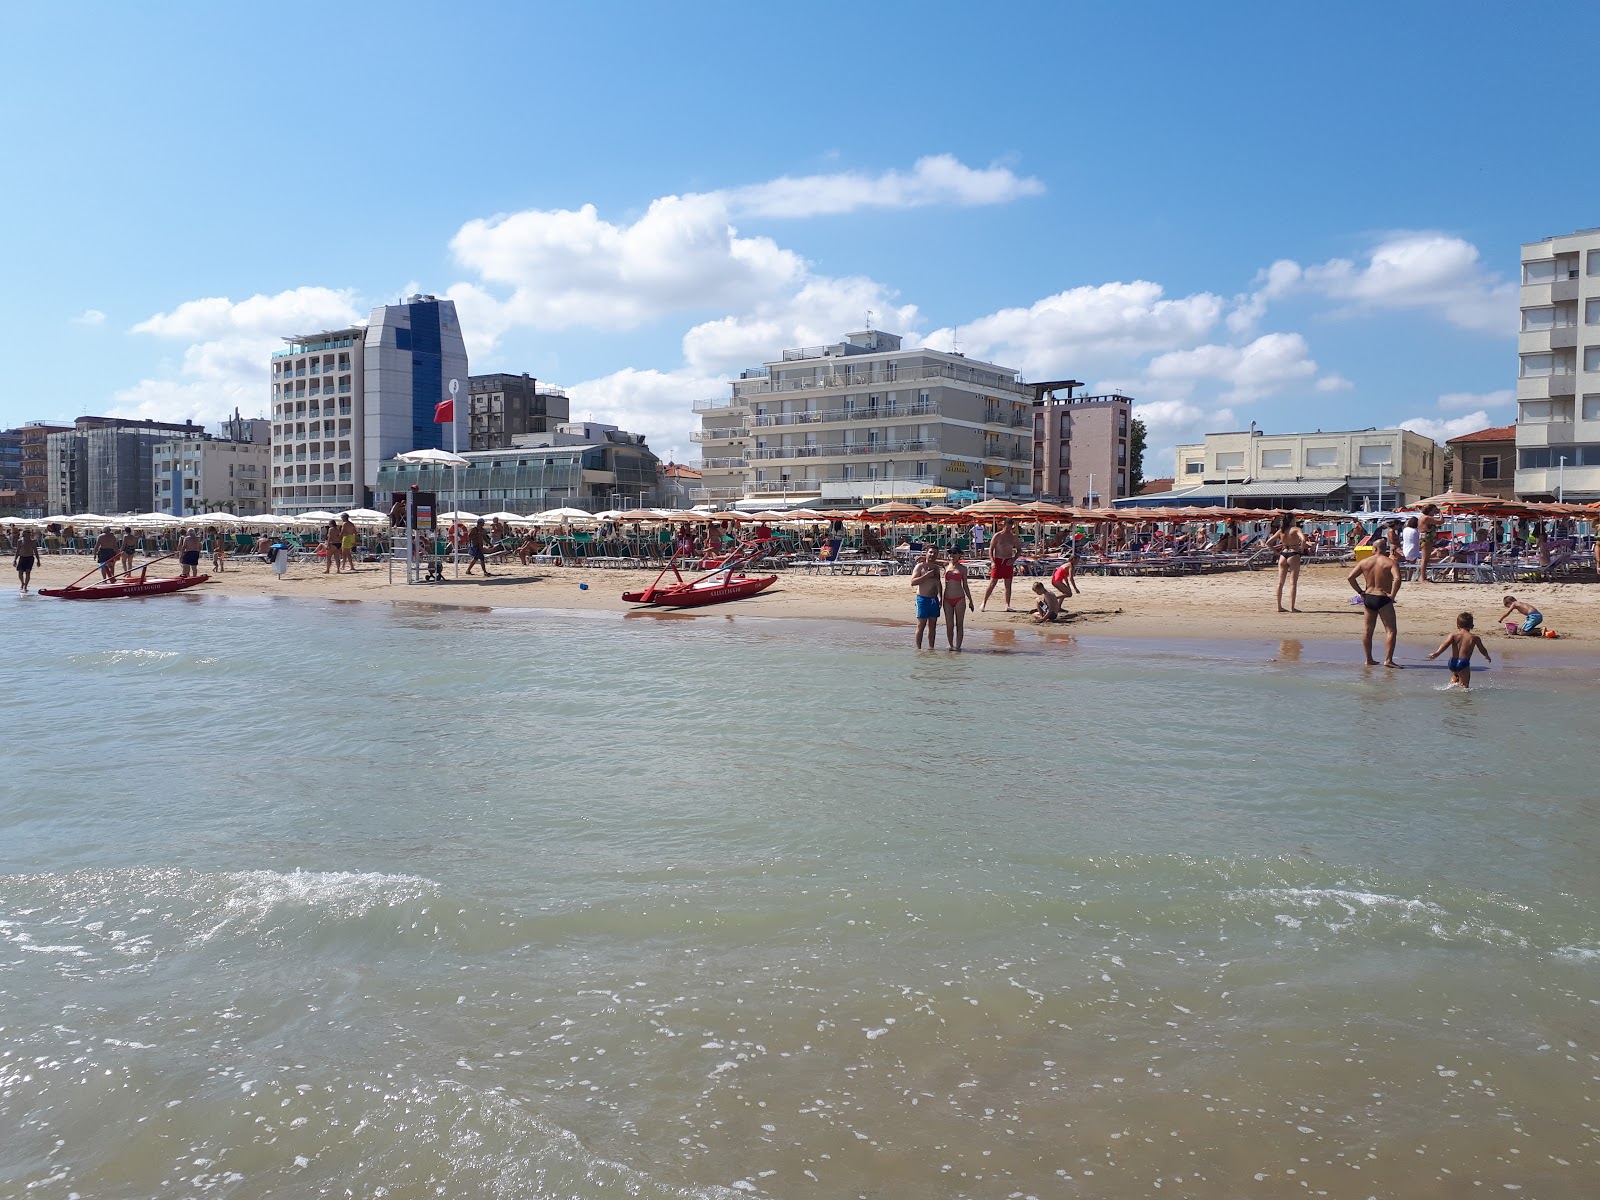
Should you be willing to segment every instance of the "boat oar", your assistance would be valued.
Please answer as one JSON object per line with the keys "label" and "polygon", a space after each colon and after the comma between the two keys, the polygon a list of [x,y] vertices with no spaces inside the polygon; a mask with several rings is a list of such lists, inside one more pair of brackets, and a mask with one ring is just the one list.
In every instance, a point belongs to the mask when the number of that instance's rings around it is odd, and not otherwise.
{"label": "boat oar", "polygon": [[[143,571],[154,563],[173,556],[177,552],[169,552],[147,562],[142,566],[122,574],[122,578],[132,575],[136,571]],[[85,579],[102,572],[103,564],[97,563],[92,569],[65,587],[69,589],[74,588]],[[112,582],[119,577],[114,570],[112,578],[106,582]]]}

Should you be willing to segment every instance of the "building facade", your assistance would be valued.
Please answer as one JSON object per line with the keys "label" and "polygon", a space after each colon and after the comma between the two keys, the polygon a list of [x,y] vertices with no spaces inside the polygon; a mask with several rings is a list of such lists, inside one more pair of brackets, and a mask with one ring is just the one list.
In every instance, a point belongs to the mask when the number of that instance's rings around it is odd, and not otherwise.
{"label": "building facade", "polygon": [[23,432],[21,428],[0,431],[0,513],[13,514],[21,507],[22,479]]}
{"label": "building facade", "polygon": [[[367,325],[284,338],[287,348],[272,355],[272,511],[286,514],[367,506],[380,465],[405,450],[469,445],[467,357],[453,302],[416,294],[406,302],[374,309]],[[437,404],[451,397],[449,382],[457,382],[454,428],[433,422]]]}
{"label": "building facade", "polygon": [[154,450],[157,445],[176,436],[199,437],[204,432],[193,423],[175,424],[102,417],[81,417],[72,429],[46,435],[46,479],[45,506],[51,515],[74,515],[87,512],[103,515],[133,514],[154,511]]}
{"label": "building facade", "polygon": [[243,516],[270,513],[271,448],[269,444],[201,437],[189,439],[177,439],[157,444],[154,451],[154,510],[177,517],[221,511]]}
{"label": "building facade", "polygon": [[1516,424],[1491,428],[1450,439],[1447,444],[1453,454],[1453,471],[1452,490],[1504,499],[1515,499]]}
{"label": "building facade", "polygon": [[1133,399],[1119,394],[1076,396],[1074,390],[1084,385],[1077,381],[1056,381],[1034,384],[1033,433],[1031,487],[1035,495],[1085,507],[1102,507],[1129,495],[1130,479],[1129,440]]}
{"label": "building facade", "polygon": [[505,449],[513,445],[513,438],[523,434],[547,432],[570,419],[569,399],[563,389],[538,386],[537,380],[525,373],[521,375],[498,373],[471,377],[469,383],[470,448],[474,450]]}
{"label": "building facade", "polygon": [[589,428],[602,436],[592,442],[562,431],[522,436],[546,442],[500,450],[466,452],[469,466],[455,468],[387,461],[380,468],[376,481],[382,498],[414,486],[437,494],[441,511],[449,511],[459,498],[460,509],[482,513],[506,511],[525,515],[563,506],[591,511],[656,505],[659,461],[642,436],[607,426]]}
{"label": "building facade", "polygon": [[1600,229],[1592,229],[1522,245],[1521,254],[1519,361],[1517,396],[1515,495],[1525,499],[1600,500]]}
{"label": "building facade", "polygon": [[1439,493],[1442,489],[1443,453],[1431,439],[1404,429],[1373,429],[1353,431],[1269,434],[1254,430],[1207,434],[1203,443],[1176,447],[1176,484],[1170,493],[1141,494],[1121,503],[1135,505],[1228,505],[1257,508],[1302,508],[1336,511],[1393,509]]}
{"label": "building facade", "polygon": [[18,498],[18,515],[37,517],[45,515],[49,499],[49,470],[48,438],[51,434],[71,431],[71,427],[40,422],[31,422],[22,427],[21,489]]}
{"label": "building facade", "polygon": [[697,503],[740,504],[747,508],[804,504],[848,507],[897,499],[944,499],[951,489],[1019,496],[1028,493],[1033,390],[1019,381],[1015,370],[928,348],[904,350],[898,335],[867,329],[832,345],[794,349],[735,380],[729,397],[695,404],[703,425],[690,436],[702,446],[702,486],[693,492]]}

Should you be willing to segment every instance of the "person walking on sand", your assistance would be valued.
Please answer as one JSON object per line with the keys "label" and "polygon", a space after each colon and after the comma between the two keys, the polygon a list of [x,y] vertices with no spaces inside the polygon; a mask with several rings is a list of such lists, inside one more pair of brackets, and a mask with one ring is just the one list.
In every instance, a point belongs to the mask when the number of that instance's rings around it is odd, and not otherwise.
{"label": "person walking on sand", "polygon": [[95,542],[96,561],[100,568],[102,580],[111,583],[115,578],[117,562],[121,552],[120,544],[110,527],[105,527]]}
{"label": "person walking on sand", "polygon": [[343,573],[342,560],[339,548],[340,544],[339,527],[338,520],[330,521],[326,528],[319,548],[323,554],[325,566],[324,573]]}
{"label": "person walking on sand", "polygon": [[1473,632],[1474,617],[1471,612],[1462,612],[1457,616],[1456,629],[1428,658],[1435,659],[1446,650],[1450,650],[1451,656],[1447,662],[1452,675],[1451,686],[1459,686],[1465,690],[1470,688],[1471,658],[1474,650],[1482,652],[1486,662],[1493,662],[1489,652],[1479,636]]}
{"label": "person walking on sand", "polygon": [[1437,543],[1438,534],[1442,524],[1438,506],[1433,504],[1423,506],[1421,517],[1418,521],[1419,557],[1416,582],[1420,585],[1427,584],[1427,570]]}
{"label": "person walking on sand", "polygon": [[357,528],[351,520],[349,514],[344,513],[339,526],[339,543],[342,560],[346,568],[351,572],[355,572],[355,550],[359,536]]}
{"label": "person walking on sand", "polygon": [[1378,538],[1373,543],[1374,553],[1356,565],[1346,578],[1365,605],[1365,624],[1362,642],[1367,666],[1379,665],[1372,655],[1372,642],[1376,623],[1381,620],[1385,630],[1386,649],[1384,667],[1400,669],[1393,659],[1397,636],[1397,627],[1394,606],[1401,584],[1399,565],[1390,555],[1390,544],[1385,538]]}
{"label": "person walking on sand", "polygon": [[943,573],[942,601],[944,610],[947,641],[947,649],[959,652],[963,646],[965,613],[974,605],[970,582],[958,548],[950,551],[950,561]]}
{"label": "person walking on sand", "polygon": [[17,536],[13,554],[13,564],[18,574],[20,592],[25,594],[30,591],[31,573],[37,560],[39,552],[38,543],[32,531],[25,529]]}
{"label": "person walking on sand", "polygon": [[479,518],[468,536],[469,564],[464,574],[471,575],[474,564],[479,566],[481,574],[487,578],[490,574],[487,569],[487,552],[490,540],[483,518]]}
{"label": "person walking on sand", "polygon": [[910,585],[916,590],[915,611],[917,622],[915,640],[916,648],[921,649],[924,634],[926,630],[930,650],[936,648],[941,590],[940,561],[936,547],[929,545],[913,569]]}
{"label": "person walking on sand", "polygon": [[[1281,613],[1287,611],[1296,612],[1298,581],[1302,562],[1306,549],[1306,538],[1295,515],[1286,513],[1282,517],[1278,527],[1269,538],[1266,545],[1278,547],[1276,602],[1277,611]],[[1290,608],[1286,611],[1282,603],[1286,579],[1290,586]]]}
{"label": "person walking on sand", "polygon": [[130,527],[125,527],[122,533],[120,545],[121,557],[121,569],[123,573],[132,572],[138,546],[138,538]]}
{"label": "person walking on sand", "polygon": [[228,533],[224,530],[214,530],[211,534],[211,559],[213,569],[219,573],[224,571],[227,552]]}
{"label": "person walking on sand", "polygon": [[1016,562],[1022,546],[1011,521],[1005,521],[990,543],[989,555],[991,567],[989,583],[981,606],[984,612],[997,583],[1004,582],[1004,598],[1007,611],[1012,611],[1012,589]]}

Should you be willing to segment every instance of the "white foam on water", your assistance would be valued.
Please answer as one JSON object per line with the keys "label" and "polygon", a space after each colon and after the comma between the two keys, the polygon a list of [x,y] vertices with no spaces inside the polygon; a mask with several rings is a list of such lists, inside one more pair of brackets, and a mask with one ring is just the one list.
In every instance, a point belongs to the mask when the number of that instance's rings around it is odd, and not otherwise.
{"label": "white foam on water", "polygon": [[1563,946],[1553,951],[1553,956],[1564,960],[1582,962],[1600,962],[1600,948],[1575,946]]}
{"label": "white foam on water", "polygon": [[405,903],[438,892],[438,884],[423,877],[372,872],[281,872],[260,870],[214,876],[229,889],[220,901],[222,920],[197,934],[192,944],[203,944],[230,927],[241,917],[246,928],[258,926],[270,917],[297,907],[329,912],[343,919],[358,917],[377,909]]}

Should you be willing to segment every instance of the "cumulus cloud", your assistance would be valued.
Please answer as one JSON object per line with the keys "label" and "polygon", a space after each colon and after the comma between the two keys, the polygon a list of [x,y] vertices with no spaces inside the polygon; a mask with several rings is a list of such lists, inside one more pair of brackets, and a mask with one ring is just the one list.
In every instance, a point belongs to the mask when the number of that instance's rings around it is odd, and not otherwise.
{"label": "cumulus cloud", "polygon": [[165,378],[145,379],[114,394],[110,415],[168,420],[190,418],[209,424],[229,417],[236,405],[247,415],[265,414],[270,405],[269,365],[271,352],[282,347],[281,337],[348,326],[360,319],[353,291],[303,286],[272,295],[256,295],[236,303],[223,296],[186,301],[169,312],[158,313],[135,325],[132,331],[171,341],[188,341],[176,370]]}
{"label": "cumulus cloud", "polygon": [[700,426],[698,416],[691,411],[694,401],[728,395],[728,383],[725,378],[702,375],[691,369],[672,371],[627,368],[608,375],[566,387],[573,419],[592,419],[620,426],[631,432],[644,433],[652,450],[662,459],[681,461],[698,456],[698,447],[690,442],[689,433]]}
{"label": "cumulus cloud", "polygon": [[1487,411],[1479,410],[1454,419],[1411,418],[1399,423],[1399,428],[1421,434],[1441,443],[1453,438],[1494,426],[1496,422],[1491,420]]}
{"label": "cumulus cloud", "polygon": [[1518,285],[1485,268],[1476,245],[1456,236],[1432,231],[1401,231],[1384,238],[1360,260],[1339,258],[1308,266],[1282,259],[1258,275],[1252,293],[1242,299],[1231,320],[1243,329],[1259,317],[1269,302],[1296,294],[1318,296],[1342,304],[1348,313],[1411,310],[1427,312],[1468,331],[1510,336],[1516,328]]}
{"label": "cumulus cloud", "polygon": [[1046,188],[1038,179],[1020,177],[1001,165],[978,170],[967,166],[950,154],[921,157],[909,173],[891,170],[873,175],[851,172],[795,177],[787,176],[759,184],[743,186],[716,193],[734,214],[778,218],[796,218],[842,214],[868,208],[901,209],[943,204],[969,206],[1000,204],[1024,197],[1042,194]]}
{"label": "cumulus cloud", "polygon": [[106,315],[103,311],[93,308],[88,308],[82,313],[75,317],[71,318],[72,323],[87,326],[97,326],[103,324],[106,319]]}
{"label": "cumulus cloud", "polygon": [[1515,403],[1515,390],[1507,388],[1486,392],[1454,392],[1442,394],[1438,398],[1438,408],[1451,412],[1466,409],[1481,409],[1490,410],[1507,408]]}
{"label": "cumulus cloud", "polygon": [[1318,378],[1314,386],[1315,390],[1322,393],[1328,393],[1352,390],[1355,384],[1337,373],[1331,373]]}
{"label": "cumulus cloud", "polygon": [[792,295],[756,305],[751,311],[695,325],[683,337],[684,359],[689,366],[701,372],[727,371],[769,360],[782,348],[836,342],[843,333],[863,327],[870,311],[876,327],[902,332],[914,329],[919,315],[915,305],[900,305],[884,286],[864,276],[842,278],[814,277]]}

